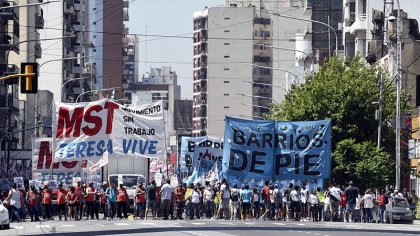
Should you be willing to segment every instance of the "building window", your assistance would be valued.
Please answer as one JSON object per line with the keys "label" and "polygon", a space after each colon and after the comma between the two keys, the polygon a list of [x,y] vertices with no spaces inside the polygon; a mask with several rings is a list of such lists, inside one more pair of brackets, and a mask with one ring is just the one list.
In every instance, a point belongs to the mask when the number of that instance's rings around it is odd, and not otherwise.
{"label": "building window", "polygon": [[225,34],[226,33],[230,32],[230,30],[224,30]]}
{"label": "building window", "polygon": [[224,109],[229,109],[231,107],[227,106],[224,106]]}
{"label": "building window", "polygon": [[229,93],[225,93],[224,96],[229,96]]}
{"label": "building window", "polygon": [[230,83],[230,81],[224,81],[225,85],[227,83]]}
{"label": "building window", "polygon": [[230,56],[226,55],[225,54],[224,58],[230,58]]}
{"label": "building window", "polygon": [[230,45],[230,43],[224,43],[224,45]]}
{"label": "building window", "polygon": [[229,71],[231,69],[227,68],[224,68],[224,71]]}
{"label": "building window", "polygon": [[230,19],[230,17],[226,17],[223,19],[228,20]]}

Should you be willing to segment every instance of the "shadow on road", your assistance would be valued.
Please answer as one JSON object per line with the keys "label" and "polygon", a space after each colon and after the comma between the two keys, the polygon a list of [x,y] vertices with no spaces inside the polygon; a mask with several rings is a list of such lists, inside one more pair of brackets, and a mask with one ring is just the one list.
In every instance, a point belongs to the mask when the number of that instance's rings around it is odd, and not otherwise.
{"label": "shadow on road", "polygon": [[194,226],[189,228],[171,227],[144,228],[128,229],[120,229],[101,231],[91,231],[69,232],[45,232],[42,234],[32,234],[35,235],[56,234],[63,235],[80,235],[87,236],[104,235],[127,234],[157,233],[167,232],[186,231],[194,232],[207,231],[220,231],[224,232],[235,231],[257,231],[261,232],[266,231],[279,231],[277,232],[292,230],[294,231],[299,230],[303,230],[315,233],[318,232],[354,232],[355,236],[358,232],[363,235],[363,233],[376,233],[399,234],[405,234],[420,235],[420,229],[415,231],[401,230],[397,229],[393,230],[387,229],[381,230],[383,229],[348,229],[328,227],[299,227],[301,228],[284,226],[282,227],[266,227],[262,226],[258,227],[247,226],[249,227],[225,226],[214,226],[194,227]]}

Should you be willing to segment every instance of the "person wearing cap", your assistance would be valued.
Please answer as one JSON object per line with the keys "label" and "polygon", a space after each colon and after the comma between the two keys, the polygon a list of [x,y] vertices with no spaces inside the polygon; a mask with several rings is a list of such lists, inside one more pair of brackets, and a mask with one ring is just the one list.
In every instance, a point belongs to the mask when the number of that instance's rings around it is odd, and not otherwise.
{"label": "person wearing cap", "polygon": [[56,209],[60,222],[62,219],[62,215],[64,215],[64,218],[66,222],[67,220],[66,206],[65,206],[67,191],[61,187],[63,187],[63,183],[59,183],[57,189],[53,191],[53,196],[55,197],[56,201]]}
{"label": "person wearing cap", "polygon": [[42,203],[44,207],[44,220],[52,220],[52,192],[49,188],[49,184],[45,184],[41,194],[42,196]]}

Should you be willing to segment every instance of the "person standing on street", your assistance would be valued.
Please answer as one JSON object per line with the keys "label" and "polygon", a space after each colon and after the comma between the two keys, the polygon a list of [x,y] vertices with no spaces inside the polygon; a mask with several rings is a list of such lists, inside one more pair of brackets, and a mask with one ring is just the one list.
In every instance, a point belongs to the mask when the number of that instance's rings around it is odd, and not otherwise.
{"label": "person standing on street", "polygon": [[238,216],[239,203],[240,197],[240,192],[238,188],[237,184],[234,184],[232,189],[231,190],[231,208],[230,212],[231,218],[229,219],[233,220],[237,220]]}
{"label": "person standing on street", "polygon": [[345,222],[353,222],[355,221],[355,217],[354,215],[356,204],[356,200],[359,194],[359,190],[358,188],[353,186],[353,181],[349,181],[349,185],[344,191],[344,195],[345,193],[347,203],[346,206],[345,218]]}
{"label": "person standing on street", "polygon": [[66,199],[68,207],[68,214],[70,221],[75,220],[77,217],[77,203],[78,205],[77,198],[77,194],[74,186],[71,186],[66,196]]}
{"label": "person standing on street", "polygon": [[136,206],[135,211],[135,218],[142,219],[144,218],[144,214],[146,202],[146,191],[143,186],[143,183],[139,183],[136,189],[135,206]]}
{"label": "person standing on street", "polygon": [[338,213],[339,208],[339,204],[341,200],[341,191],[337,186],[336,188],[336,184],[333,184],[331,188],[329,190],[330,194],[329,199],[330,197],[331,214],[331,218],[330,221],[338,221],[339,219],[339,211]]}
{"label": "person standing on street", "polygon": [[[95,210],[95,203],[97,190],[93,187],[93,182],[89,183],[89,187],[86,190],[86,195],[85,199],[87,207],[86,220],[89,220],[89,215],[91,220],[94,220]],[[98,219],[98,216],[97,217]]]}
{"label": "person standing on street", "polygon": [[108,220],[113,220],[115,216],[116,212],[116,207],[117,191],[113,182],[111,182],[109,187],[105,190],[105,195],[107,198],[107,208]]}
{"label": "person standing on street", "polygon": [[127,207],[128,195],[126,190],[122,183],[121,184],[120,182],[119,187],[117,190],[117,218],[122,219],[124,215],[124,220],[128,218],[127,213]]}
{"label": "person standing on street", "polygon": [[364,223],[370,223],[373,218],[372,213],[372,208],[374,207],[373,198],[374,200],[372,193],[370,189],[369,189],[367,190],[366,190],[365,194],[362,199],[362,200],[364,207],[363,209]]}
{"label": "person standing on street", "polygon": [[76,206],[77,210],[76,211],[76,215],[75,219],[78,220],[82,219],[84,202],[83,187],[80,180],[77,180],[75,188],[75,192],[77,197],[76,202]]}
{"label": "person standing on street", "polygon": [[163,218],[164,220],[168,220],[168,217],[170,208],[171,200],[173,192],[173,188],[170,184],[170,180],[168,179],[167,179],[165,184],[161,187],[160,193],[161,197],[161,206],[163,213]]}
{"label": "person standing on street", "polygon": [[56,209],[60,221],[62,220],[62,216],[64,216],[64,220],[67,221],[67,216],[66,207],[65,202],[66,204],[66,199],[67,191],[62,188],[63,186],[62,182],[61,184],[60,182],[57,189],[53,191],[53,196],[55,196],[56,202]]}
{"label": "person standing on street", "polygon": [[382,190],[379,190],[378,200],[379,210],[379,217],[380,223],[385,223],[384,214],[384,213],[386,209],[385,195],[385,191],[381,189]]}
{"label": "person standing on street", "polygon": [[38,199],[38,194],[36,190],[35,186],[31,186],[30,189],[28,196],[28,200],[29,210],[31,221],[32,223],[35,219],[35,221],[39,221],[40,219],[39,220]]}
{"label": "person standing on street", "polygon": [[222,184],[220,189],[221,199],[221,203],[220,203],[216,218],[217,219],[219,219],[223,217],[223,216],[225,212],[225,219],[229,219],[229,210],[230,192],[229,187],[226,179],[224,177],[222,180]]}
{"label": "person standing on street", "polygon": [[183,219],[182,215],[184,211],[185,203],[185,193],[186,191],[182,183],[179,183],[176,189],[175,188],[176,204],[176,218],[181,220]]}
{"label": "person standing on street", "polygon": [[44,221],[47,220],[52,220],[52,192],[49,188],[49,184],[45,184],[42,193],[42,203],[44,206]]}
{"label": "person standing on street", "polygon": [[10,222],[19,222],[21,221],[20,214],[20,209],[22,205],[21,198],[21,192],[17,189],[17,185],[15,182],[12,186],[12,188],[9,192],[9,196],[5,199],[9,202],[12,209],[11,212]]}
{"label": "person standing on street", "polygon": [[146,207],[145,220],[147,220],[149,209],[151,209],[152,213],[152,219],[157,219],[156,210],[156,183],[154,179],[146,188],[146,198],[147,196],[146,203]]}

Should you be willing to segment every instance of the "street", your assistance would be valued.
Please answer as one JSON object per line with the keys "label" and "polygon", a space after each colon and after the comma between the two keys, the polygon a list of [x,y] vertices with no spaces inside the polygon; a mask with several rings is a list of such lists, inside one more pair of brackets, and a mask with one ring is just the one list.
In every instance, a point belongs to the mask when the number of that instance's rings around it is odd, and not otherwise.
{"label": "street", "polygon": [[47,234],[68,235],[140,235],[162,235],[179,236],[183,235],[200,236],[205,236],[218,235],[223,236],[236,235],[240,236],[251,235],[262,235],[269,236],[274,235],[295,236],[299,235],[316,236],[347,236],[359,234],[372,236],[377,235],[385,236],[389,235],[396,236],[420,235],[420,225],[402,225],[347,223],[314,222],[287,222],[265,221],[245,221],[205,220],[183,221],[163,221],[159,220],[149,221],[128,220],[106,221],[59,221],[33,222],[13,223],[10,230],[4,230],[0,231],[0,235],[43,235]]}

